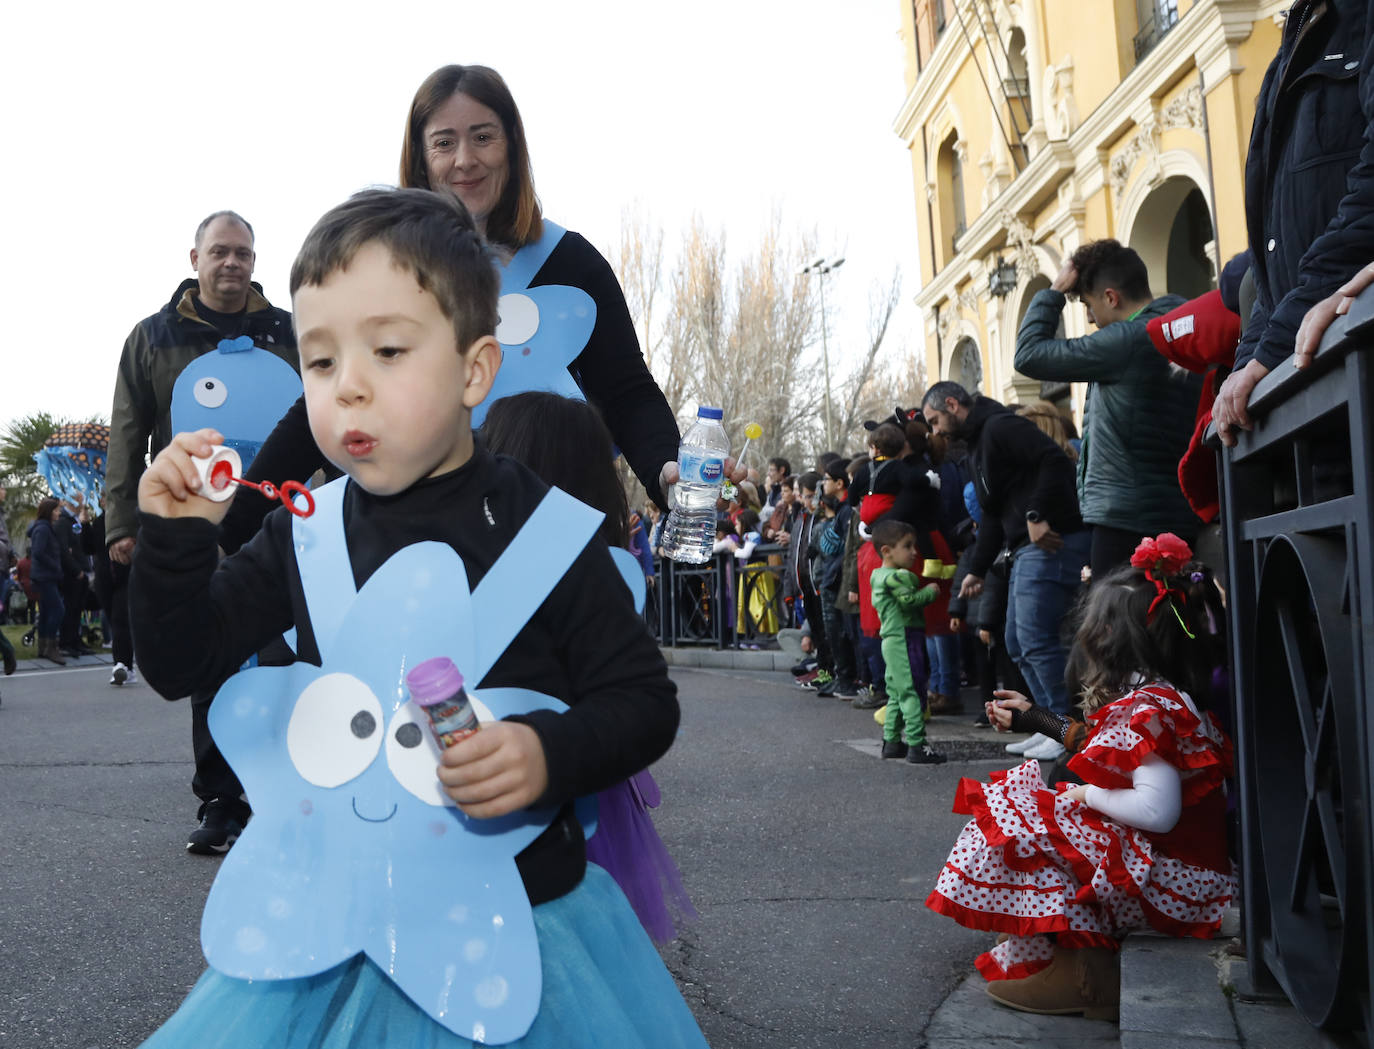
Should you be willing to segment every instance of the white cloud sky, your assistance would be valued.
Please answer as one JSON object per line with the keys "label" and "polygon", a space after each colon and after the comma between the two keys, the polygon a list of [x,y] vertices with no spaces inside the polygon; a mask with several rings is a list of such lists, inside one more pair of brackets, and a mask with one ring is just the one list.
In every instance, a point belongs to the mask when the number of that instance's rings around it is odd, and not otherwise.
{"label": "white cloud sky", "polygon": [[272,302],[288,308],[286,274],[303,235],[323,211],[365,184],[394,183],[405,113],[416,86],[432,69],[449,62],[491,64],[509,81],[526,124],[537,184],[547,215],[607,251],[617,242],[622,209],[636,202],[673,237],[695,212],[743,252],[777,208],[786,230],[816,229],[822,250],[848,257],[827,287],[833,357],[857,353],[865,343],[869,289],[902,267],[905,297],[888,352],[917,348],[915,203],[907,151],[890,129],[904,91],[896,0],[707,2],[486,3],[340,0],[331,4],[80,3],[24,4],[9,12],[0,75],[4,252],[0,256],[9,325],[0,378],[0,426],[35,410],[79,418],[107,414],[121,345],[136,321],[160,308],[190,271],[188,255],[195,226],[206,213],[228,207],[245,214],[257,230],[258,279]]}

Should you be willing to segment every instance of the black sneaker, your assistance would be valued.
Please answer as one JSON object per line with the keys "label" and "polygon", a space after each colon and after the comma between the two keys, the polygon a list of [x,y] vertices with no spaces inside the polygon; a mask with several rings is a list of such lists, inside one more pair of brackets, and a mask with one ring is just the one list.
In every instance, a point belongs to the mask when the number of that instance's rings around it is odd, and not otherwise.
{"label": "black sneaker", "polygon": [[909,749],[907,744],[899,740],[883,740],[881,756],[884,759],[900,759],[908,756]]}
{"label": "black sneaker", "polygon": [[876,692],[870,689],[865,691],[861,691],[851,704],[854,709],[869,710],[887,706],[888,698],[885,693]]}
{"label": "black sneaker", "polygon": [[791,668],[791,672],[794,677],[802,677],[818,669],[818,660],[814,657],[808,656]]}
{"label": "black sneaker", "polygon": [[833,695],[842,700],[850,700],[854,699],[859,695],[859,691],[853,681],[844,681],[837,678],[834,684]]}
{"label": "black sneaker", "polygon": [[202,803],[198,811],[199,827],[189,835],[186,848],[191,853],[202,855],[220,855],[227,852],[243,831],[250,812],[246,803],[236,799],[223,799],[218,798]]}
{"label": "black sneaker", "polygon": [[935,765],[946,763],[947,759],[945,755],[938,752],[927,742],[917,746],[910,746],[905,756],[907,763]]}

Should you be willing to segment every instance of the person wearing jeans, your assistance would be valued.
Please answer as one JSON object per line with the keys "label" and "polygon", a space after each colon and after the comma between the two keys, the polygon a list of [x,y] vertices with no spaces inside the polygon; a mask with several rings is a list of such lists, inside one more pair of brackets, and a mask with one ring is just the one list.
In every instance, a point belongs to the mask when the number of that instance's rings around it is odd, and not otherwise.
{"label": "person wearing jeans", "polygon": [[1019,548],[1013,558],[1005,633],[1007,651],[1022,673],[1036,700],[1057,714],[1069,716],[1073,705],[1065,684],[1067,649],[1061,638],[1060,626],[1074,601],[1081,583],[1082,567],[1089,563],[1092,533],[1085,528],[1062,537],[1064,545],[1052,554],[1030,543]]}
{"label": "person wearing jeans", "polygon": [[[1091,536],[1079,512],[1073,465],[1058,444],[1031,421],[989,398],[971,395],[958,383],[940,382],[929,387],[921,409],[933,432],[964,438],[969,449],[969,469],[983,515],[969,569],[961,582],[959,596],[966,598],[981,593],[984,577],[1003,550],[1010,551],[1012,562],[1006,629],[1007,650],[1026,678],[1036,703],[1067,714],[1069,705],[1064,678],[1067,651],[1059,636],[1060,624],[1073,599],[1083,567],[1091,553]],[[1056,758],[1063,750],[1058,742],[1043,737],[1024,753],[1033,758]]]}

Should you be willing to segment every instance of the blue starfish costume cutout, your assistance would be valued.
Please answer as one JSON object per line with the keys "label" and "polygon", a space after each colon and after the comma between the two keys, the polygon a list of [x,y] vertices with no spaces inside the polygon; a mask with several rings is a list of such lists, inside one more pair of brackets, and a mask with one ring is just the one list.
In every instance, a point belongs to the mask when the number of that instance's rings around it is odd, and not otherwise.
{"label": "blue starfish costume cutout", "polygon": [[[228,975],[249,979],[290,979],[324,972],[361,951],[439,1024],[479,1043],[499,1044],[522,1037],[536,1017],[541,995],[539,948],[529,901],[513,858],[553,821],[555,809],[526,810],[495,820],[470,820],[443,794],[434,772],[440,753],[421,711],[408,698],[404,674],[421,660],[440,655],[451,657],[470,681],[480,682],[594,534],[602,515],[552,488],[473,593],[461,560],[447,544],[426,541],[401,549],[355,592],[343,533],[343,478],[316,492],[316,514],[293,522],[296,557],[323,666],[258,667],[233,676],[218,693],[208,717],[214,738],[242,781],[255,814],[214,882],[202,919],[202,941],[209,964]],[[468,692],[483,721],[538,709],[566,710],[560,701],[525,689],[499,688]]]}
{"label": "blue starfish costume cutout", "polygon": [[472,413],[472,426],[480,428],[489,405],[504,397],[530,391],[547,391],[584,401],[585,397],[569,368],[587,344],[595,324],[596,306],[590,295],[580,289],[565,285],[528,286],[567,231],[544,219],[542,238],[518,250],[507,264],[501,267],[500,322],[496,334],[503,351],[503,361],[488,396]]}
{"label": "blue starfish costume cutout", "polygon": [[238,452],[246,468],[276,424],[302,394],[302,383],[295,370],[278,355],[255,346],[250,336],[221,340],[214,351],[201,355],[184,368],[173,385],[171,404],[172,431],[178,433],[213,427],[225,437],[224,443]]}

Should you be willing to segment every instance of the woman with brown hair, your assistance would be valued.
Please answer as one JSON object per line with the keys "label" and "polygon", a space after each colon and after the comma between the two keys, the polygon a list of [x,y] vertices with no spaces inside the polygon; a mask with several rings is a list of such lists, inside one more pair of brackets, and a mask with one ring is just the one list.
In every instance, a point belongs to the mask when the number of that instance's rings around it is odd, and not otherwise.
{"label": "woman with brown hair", "polygon": [[[473,414],[473,427],[480,426],[487,406],[504,396],[532,390],[545,390],[588,400],[598,408],[619,448],[652,499],[664,507],[667,486],[676,482],[679,434],[674,414],[645,364],[623,292],[610,265],[586,239],[545,219],[534,187],[530,157],[522,121],[511,92],[499,74],[489,67],[449,65],[434,71],[417,89],[406,121],[399,172],[401,186],[453,193],[468,209],[501,265],[502,290],[497,338],[503,345],[503,362],[489,397]],[[249,480],[305,479],[327,463],[310,436],[303,398],[286,414],[246,472]],[[248,541],[273,504],[251,491],[240,491],[223,526],[227,550]]]}

